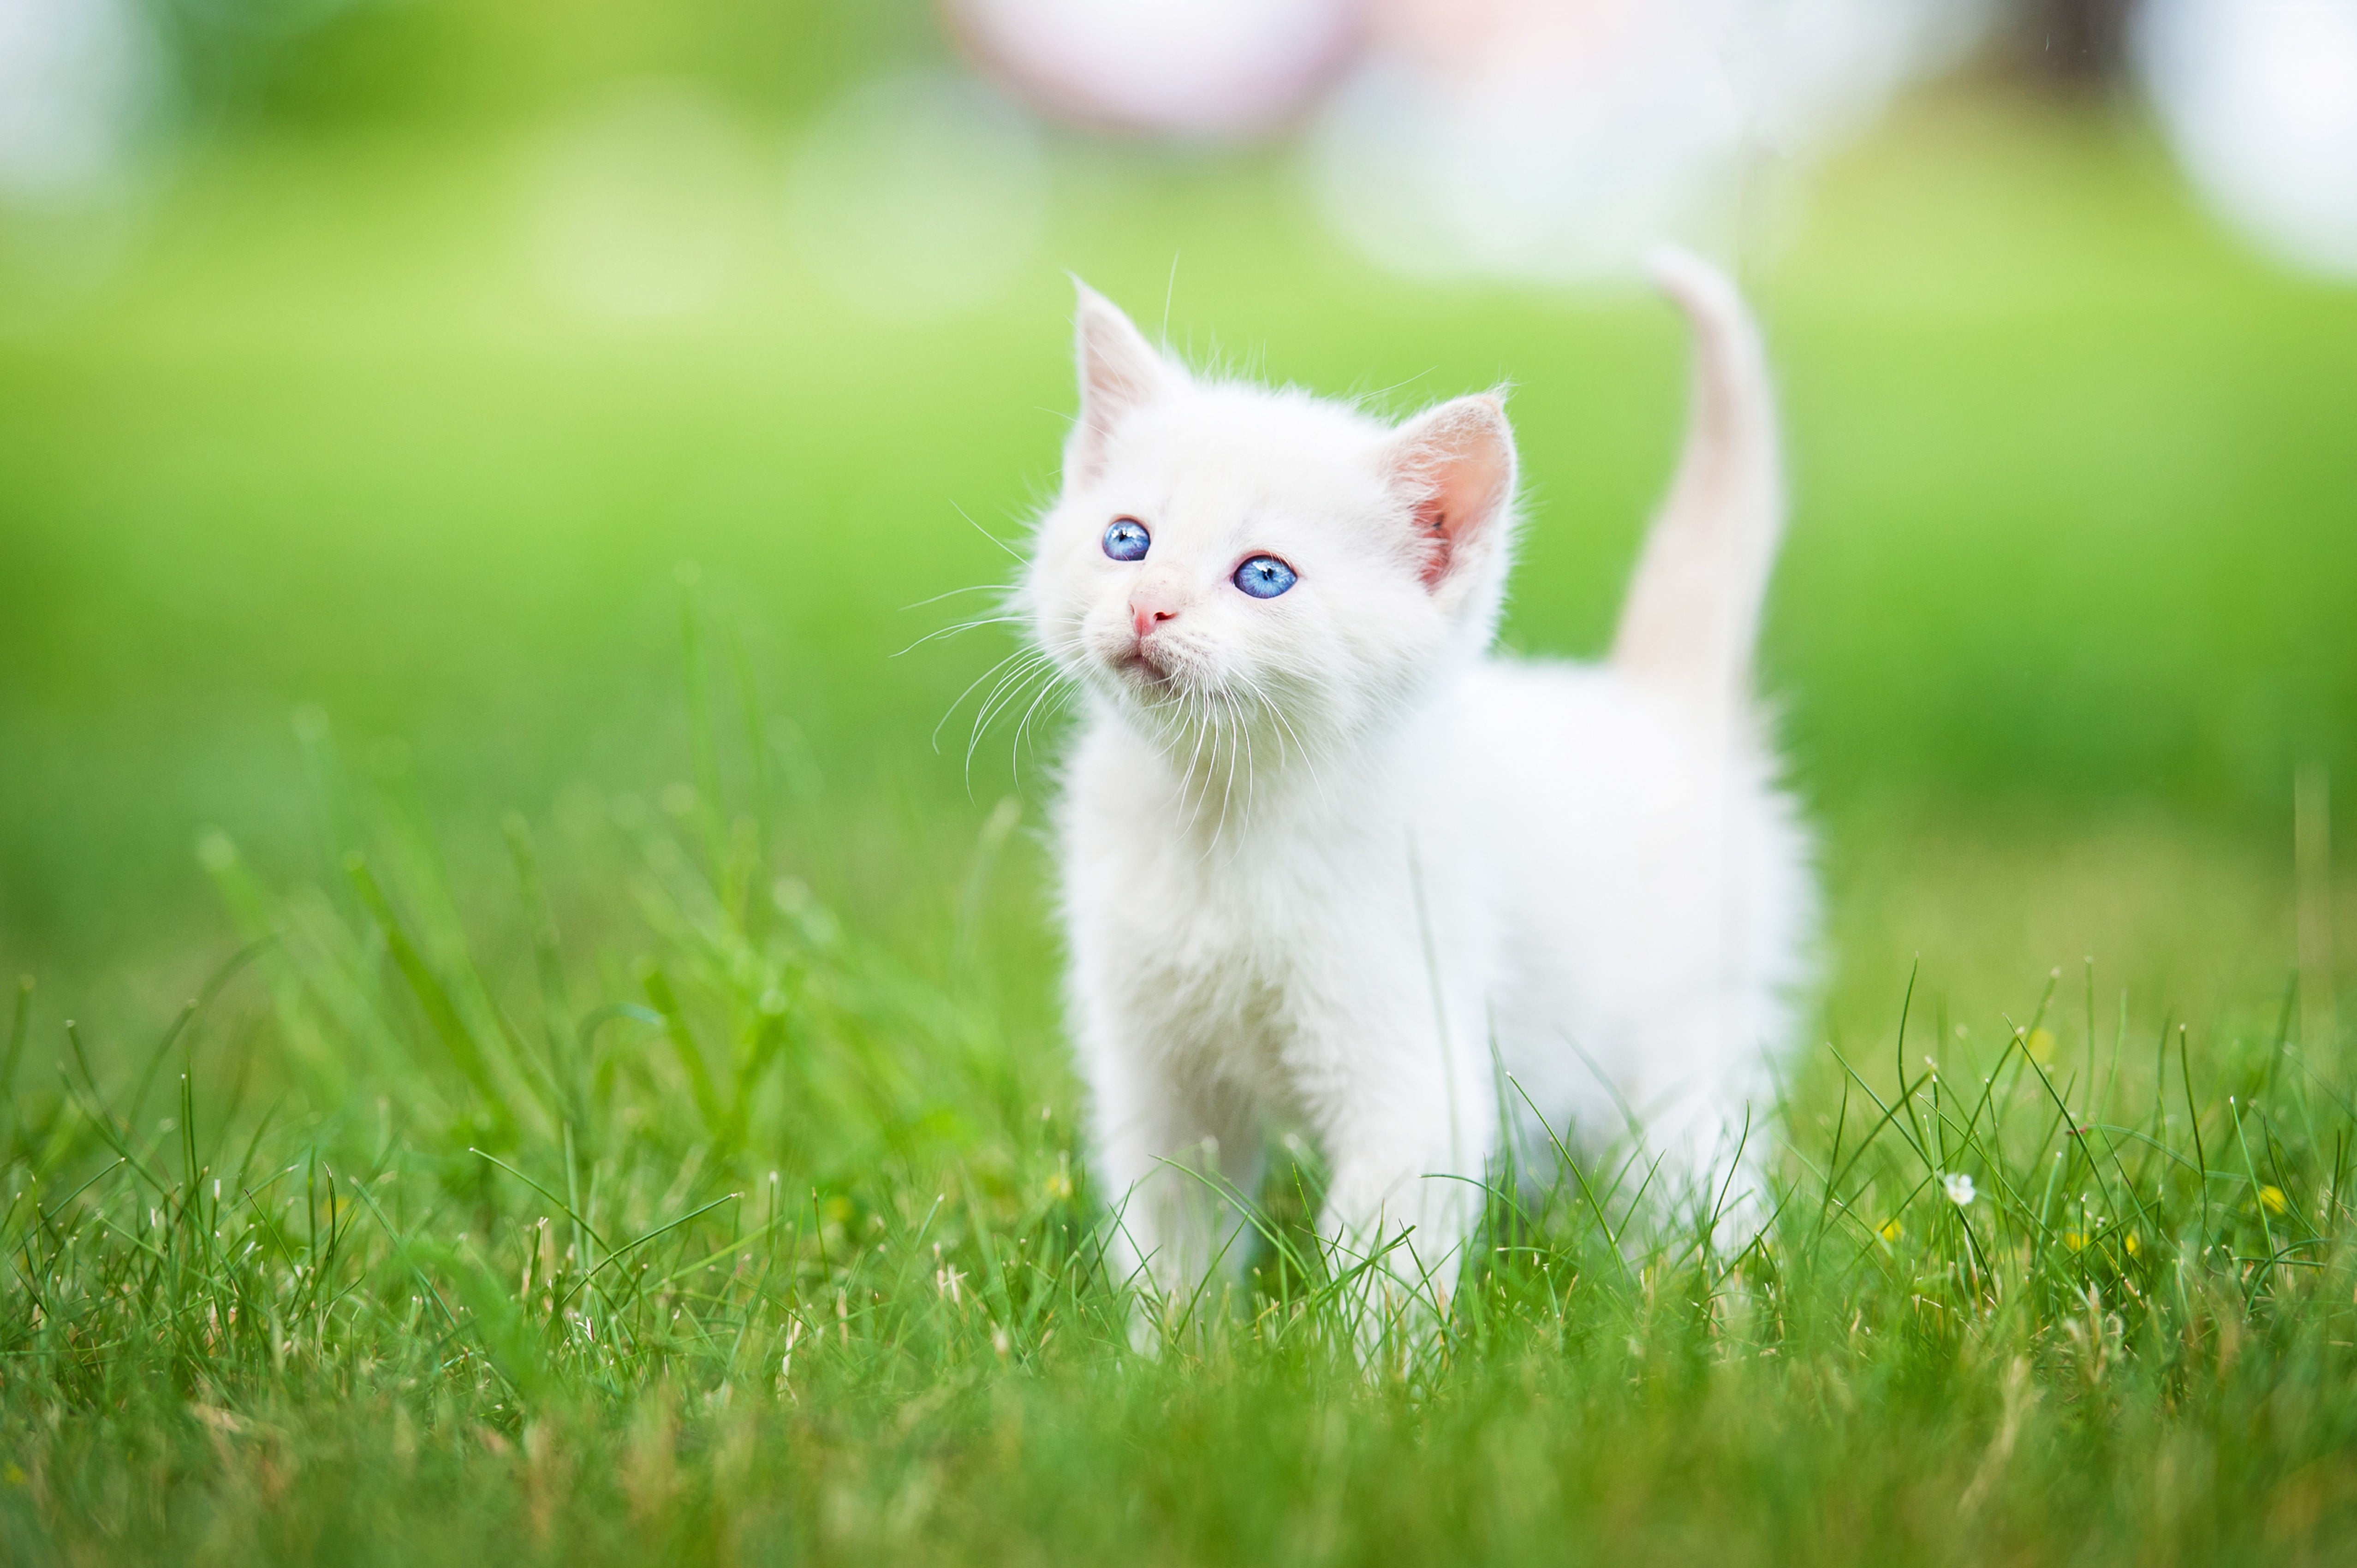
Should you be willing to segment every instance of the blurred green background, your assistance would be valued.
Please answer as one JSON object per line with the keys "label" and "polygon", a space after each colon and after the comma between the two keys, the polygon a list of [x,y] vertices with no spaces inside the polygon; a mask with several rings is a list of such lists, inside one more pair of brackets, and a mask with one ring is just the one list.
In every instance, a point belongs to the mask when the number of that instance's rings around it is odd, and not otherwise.
{"label": "blurred green background", "polygon": [[[904,649],[983,600],[920,601],[1008,575],[1002,548],[1052,485],[1069,387],[1069,269],[1188,349],[1328,392],[1377,389],[1397,408],[1512,379],[1532,499],[1508,640],[1534,653],[1597,649],[1682,422],[1684,346],[1669,313],[1638,295],[1408,284],[1371,270],[1318,226],[1282,155],[1048,135],[1040,239],[988,298],[899,317],[840,294],[788,195],[804,131],[831,99],[876,71],[952,63],[930,12],[906,4],[174,3],[155,13],[180,69],[141,176],[98,205],[0,208],[0,963],[41,976],[43,1007],[132,1026],[163,1016],[235,947],[191,847],[218,824],[273,878],[319,875],[326,845],[306,734],[431,817],[459,883],[497,900],[500,812],[544,821],[693,777],[682,673],[682,562],[717,662],[745,671],[781,744],[759,774],[785,803],[789,859],[841,908],[922,963],[946,964],[977,834],[1009,793],[1040,822],[1054,739],[1018,760],[1002,724],[963,761],[974,706],[957,696],[1011,645],[997,628]],[[1985,67],[1921,92],[1833,162],[1747,269],[1787,396],[1797,511],[1767,638],[1795,780],[1823,826],[1835,900],[1834,1013],[1882,1016],[1917,952],[1941,982],[2014,1002],[2086,953],[2154,1013],[2279,989],[2290,967],[2291,775],[2317,761],[2357,790],[2357,295],[2278,274],[2211,225],[2132,105]],[[651,221],[710,241],[693,307],[633,317],[584,307],[548,224],[570,145],[688,105],[711,158],[683,188],[651,175]],[[1054,953],[1036,848],[987,887],[991,968],[1017,1017],[1049,1026]]]}

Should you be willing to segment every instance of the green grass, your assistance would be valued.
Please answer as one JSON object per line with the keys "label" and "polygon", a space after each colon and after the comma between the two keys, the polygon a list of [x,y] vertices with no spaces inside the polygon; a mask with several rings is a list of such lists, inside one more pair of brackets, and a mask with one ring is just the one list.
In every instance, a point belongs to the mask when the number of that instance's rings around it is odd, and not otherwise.
{"label": "green grass", "polygon": [[1253,1290],[1192,1305],[1164,1356],[1133,1355],[1122,1283],[1104,1277],[1041,895],[1040,771],[993,731],[967,774],[957,692],[1006,648],[985,633],[893,654],[950,617],[901,607],[1005,573],[995,546],[1047,480],[1067,402],[1061,264],[1153,317],[1178,254],[1172,336],[1320,387],[1441,395],[1510,376],[1536,501],[1509,637],[1537,652],[1595,648],[1675,437],[1681,347],[1657,306],[1387,282],[1332,251],[1275,167],[1064,149],[1037,276],[986,311],[928,326],[865,321],[824,295],[774,214],[748,196],[746,281],[709,316],[632,329],[576,318],[539,283],[521,238],[531,145],[389,133],[221,145],[183,168],[114,273],[0,335],[0,960],[41,982],[1,1024],[0,1555],[12,1562],[533,1560],[2130,1562],[2337,1559],[2357,1508],[2356,1063],[2294,988],[2293,909],[2352,909],[2345,879],[2292,877],[2291,770],[2313,758],[2357,779],[2357,463],[2340,392],[2357,363],[2357,303],[2267,273],[2204,227],[2145,139],[2110,121],[1982,97],[1924,107],[1835,171],[1792,252],[1756,275],[1790,406],[1800,508],[1768,642],[1797,779],[1823,827],[1834,918],[1814,1045],[1771,1126],[1778,1215],[1760,1247],[1717,1253],[1605,1143],[1566,1180],[1501,1171],[1483,1254],[1438,1341],[1362,1376],[1305,1222],[1314,1159],[1271,1183]]}
{"label": "green grass", "polygon": [[[59,1086],[12,1094],[5,1145],[11,1277],[0,1329],[0,1530],[14,1561],[429,1561],[503,1549],[553,1561],[1544,1561],[2083,1562],[2334,1556],[2357,1509],[2357,1114],[2339,1053],[2302,1047],[2287,1009],[2243,1036],[2130,1028],[2088,972],[2050,979],[2020,1016],[1961,1019],[1912,997],[1879,1033],[1829,1047],[1773,1127],[1773,1221],[1719,1252],[1698,1209],[1661,1200],[1634,1155],[1596,1144],[1568,1176],[1499,1169],[1480,1249],[1438,1340],[1392,1341],[1372,1374],[1354,1361],[1347,1288],[1303,1226],[1318,1178],[1308,1159],[1272,1184],[1247,1293],[1146,1305],[1172,1332],[1159,1358],[1133,1354],[1053,1038],[1009,1034],[972,981],[931,982],[863,940],[769,860],[763,813],[689,791],[581,814],[566,844],[636,916],[603,952],[578,953],[545,902],[544,849],[516,818],[505,915],[471,936],[395,799],[328,809],[351,836],[339,878],[280,893],[217,836],[202,852],[247,944],[130,1074],[102,1075],[70,1026]],[[7,1067],[24,1057],[31,993],[21,997]]]}

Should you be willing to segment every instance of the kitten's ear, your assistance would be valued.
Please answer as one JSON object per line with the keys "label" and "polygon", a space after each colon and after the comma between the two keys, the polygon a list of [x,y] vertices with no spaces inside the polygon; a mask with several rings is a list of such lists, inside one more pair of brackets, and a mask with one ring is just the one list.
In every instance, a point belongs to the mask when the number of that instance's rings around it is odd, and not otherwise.
{"label": "kitten's ear", "polygon": [[1394,484],[1409,499],[1426,587],[1454,599],[1463,597],[1486,564],[1500,558],[1506,513],[1514,490],[1516,457],[1512,431],[1497,394],[1476,394],[1438,405],[1402,425],[1391,437],[1385,459]]}
{"label": "kitten's ear", "polygon": [[1176,382],[1180,373],[1146,340],[1125,315],[1105,298],[1075,280],[1078,295],[1076,314],[1076,360],[1081,396],[1080,412],[1067,443],[1064,464],[1067,482],[1086,483],[1100,477],[1114,432],[1127,415],[1154,400]]}

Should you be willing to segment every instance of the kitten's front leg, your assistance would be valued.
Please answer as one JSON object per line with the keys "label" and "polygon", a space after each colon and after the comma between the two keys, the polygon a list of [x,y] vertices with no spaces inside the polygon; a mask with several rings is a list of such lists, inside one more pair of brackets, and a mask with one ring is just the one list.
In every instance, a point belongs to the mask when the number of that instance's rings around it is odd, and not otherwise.
{"label": "kitten's front leg", "polygon": [[1343,1297],[1353,1316],[1353,1333],[1369,1373],[1397,1369],[1429,1343],[1447,1315],[1480,1211],[1483,1176],[1496,1122],[1495,1092],[1469,1072],[1444,1068],[1431,1041],[1405,1041],[1394,1062],[1405,1068],[1383,1077],[1361,1070],[1343,1101],[1326,1109],[1318,1133],[1330,1172],[1321,1230],[1334,1271],[1352,1276]]}
{"label": "kitten's front leg", "polygon": [[1112,1218],[1107,1256],[1114,1280],[1137,1292],[1140,1304],[1132,1336],[1142,1349],[1201,1316],[1215,1291],[1219,1274],[1232,1279],[1240,1273],[1247,1246],[1244,1214],[1224,1194],[1255,1197],[1261,1167],[1260,1131],[1251,1106],[1172,1069],[1168,1058],[1127,1038],[1092,1052],[1090,1065],[1097,1149],[1095,1171]]}

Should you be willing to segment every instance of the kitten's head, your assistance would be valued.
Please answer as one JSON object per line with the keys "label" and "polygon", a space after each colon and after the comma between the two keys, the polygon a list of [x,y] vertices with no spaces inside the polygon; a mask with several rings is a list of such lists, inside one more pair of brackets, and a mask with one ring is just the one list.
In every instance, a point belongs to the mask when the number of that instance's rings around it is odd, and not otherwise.
{"label": "kitten's head", "polygon": [[1367,733],[1490,640],[1501,606],[1512,533],[1516,456],[1499,398],[1481,394],[1443,403],[1395,427],[1299,392],[1198,379],[1156,350],[1110,302],[1082,288],[1077,317],[1081,411],[1065,448],[1062,494],[1039,524],[1022,599],[1040,648],[1166,746],[1203,729],[1288,737],[1259,753],[1259,765]]}

